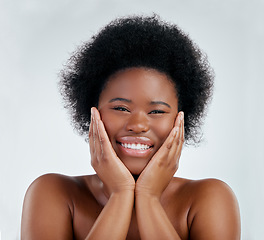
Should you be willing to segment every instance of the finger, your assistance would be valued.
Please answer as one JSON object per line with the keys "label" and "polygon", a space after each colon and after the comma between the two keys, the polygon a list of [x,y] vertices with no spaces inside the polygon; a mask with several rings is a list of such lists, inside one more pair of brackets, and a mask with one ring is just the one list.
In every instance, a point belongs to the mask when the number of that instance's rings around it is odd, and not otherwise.
{"label": "finger", "polygon": [[91,158],[91,163],[93,167],[98,163],[97,155],[96,153],[95,142],[96,144],[95,135],[95,123],[93,111],[91,108],[91,120],[89,130],[89,142]]}
{"label": "finger", "polygon": [[175,125],[176,123],[176,135],[172,144],[171,150],[170,150],[168,159],[173,160],[175,162],[179,159],[178,153],[182,151],[181,150],[183,141],[182,142],[183,134],[183,128],[184,130],[183,124],[184,126],[183,119],[184,117],[183,112],[180,112],[178,115],[177,119]]}
{"label": "finger", "polygon": [[101,143],[101,138],[98,125],[98,116],[96,114],[96,110],[94,109],[93,108],[94,112],[94,138],[95,154],[96,154],[99,161],[102,159],[104,153],[103,152],[102,146]]}
{"label": "finger", "polygon": [[91,141],[90,139],[92,158],[92,163],[98,163],[100,155],[99,154],[101,153],[100,146],[98,143],[99,141],[98,137],[98,133],[96,125],[95,113],[95,109],[94,106],[91,110],[91,117],[92,115],[91,122],[91,127],[90,125],[91,131]]}
{"label": "finger", "polygon": [[98,131],[100,135],[100,142],[103,153],[107,156],[112,157],[112,156],[116,157],[116,154],[113,148],[106,131],[103,123],[100,119],[98,122]]}
{"label": "finger", "polygon": [[184,115],[182,112],[180,116],[179,115],[180,121],[180,125],[178,133],[172,146],[172,151],[171,149],[170,155],[174,160],[176,165],[178,165],[179,159],[181,155],[182,148],[184,141]]}
{"label": "finger", "polygon": [[174,142],[174,140],[178,130],[177,127],[174,127],[171,131],[169,135],[165,141],[164,144],[165,145],[167,149],[171,149],[172,146]]}
{"label": "finger", "polygon": [[180,127],[181,121],[181,115],[183,112],[182,111],[178,113],[176,118],[174,126],[176,127]]}
{"label": "finger", "polygon": [[176,130],[176,134],[173,140],[173,141],[170,151],[168,152],[168,156],[167,158],[169,162],[171,162],[172,165],[176,164],[177,160],[177,153],[179,146],[179,141],[178,141],[180,134],[181,130],[182,129],[177,127]]}
{"label": "finger", "polygon": [[183,116],[181,111],[180,113],[178,113],[175,123],[175,125],[173,129],[172,130],[172,137],[170,141],[169,142],[169,149],[171,149],[170,152],[175,153],[175,151],[177,147],[178,144],[179,146],[179,136],[181,132],[181,128],[183,127],[181,127]]}
{"label": "finger", "polygon": [[[179,137],[179,133],[181,129],[181,122],[182,116],[182,112],[180,112],[180,114],[179,112],[175,121],[174,128],[172,129],[173,133],[172,134],[172,138],[169,142],[168,148],[171,149],[173,146],[175,149],[175,143]],[[175,152],[174,150],[173,152]]]}
{"label": "finger", "polygon": [[94,147],[93,132],[93,127],[94,123],[92,109],[91,110],[91,119],[89,129],[89,141],[90,151],[91,151],[95,150],[93,149]]}
{"label": "finger", "polygon": [[179,141],[178,149],[177,150],[176,154],[178,157],[179,160],[181,153],[184,142],[184,115],[182,115],[181,128],[179,139],[178,141]]}
{"label": "finger", "polygon": [[160,148],[157,153],[162,152],[167,149],[171,149],[172,145],[174,145],[175,139],[180,128],[180,123],[181,123],[180,119],[181,111],[180,114],[179,112],[175,121],[174,126],[173,128],[164,142]]}
{"label": "finger", "polygon": [[168,156],[174,141],[175,137],[177,133],[177,129],[175,126],[171,131],[169,135],[158,151],[156,152],[150,161],[151,164],[155,162],[161,165],[167,166],[169,162]]}
{"label": "finger", "polygon": [[179,128],[179,134],[175,140],[177,144],[177,145],[181,145],[182,143],[183,132],[184,120],[184,113],[182,112],[180,112],[178,116],[179,120],[179,125],[180,123]]}
{"label": "finger", "polygon": [[98,137],[101,149],[101,153],[104,154],[105,157],[116,156],[116,155],[113,149],[112,145],[110,141],[103,123],[101,119],[100,114],[97,109],[94,109],[95,115],[94,114],[97,123],[96,125],[97,127]]}

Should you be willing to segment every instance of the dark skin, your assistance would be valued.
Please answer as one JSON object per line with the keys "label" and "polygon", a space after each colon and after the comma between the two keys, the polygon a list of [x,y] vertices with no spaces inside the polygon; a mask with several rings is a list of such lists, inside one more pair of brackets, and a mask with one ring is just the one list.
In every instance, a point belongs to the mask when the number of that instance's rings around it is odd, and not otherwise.
{"label": "dark skin", "polygon": [[138,68],[131,68],[117,73],[109,78],[108,82],[99,99],[98,110],[93,107],[89,137],[91,157],[91,163],[97,174],[86,176],[73,177],[51,174],[40,177],[30,187],[26,195],[23,209],[21,239],[162,239],[229,240],[240,239],[240,221],[238,205],[232,190],[223,182],[213,179],[199,180],[197,181],[173,177],[177,171],[184,138],[184,126],[183,113],[178,111],[178,100],[176,90],[169,78],[164,74],[152,69]]}

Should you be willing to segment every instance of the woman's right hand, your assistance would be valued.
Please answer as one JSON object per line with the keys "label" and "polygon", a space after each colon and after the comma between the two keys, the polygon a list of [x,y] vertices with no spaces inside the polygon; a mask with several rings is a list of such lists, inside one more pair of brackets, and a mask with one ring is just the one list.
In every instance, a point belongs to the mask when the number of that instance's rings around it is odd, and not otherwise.
{"label": "woman's right hand", "polygon": [[91,120],[89,132],[89,140],[91,159],[91,164],[98,176],[106,187],[107,191],[110,196],[114,193],[118,193],[126,191],[134,191],[135,187],[135,181],[132,175],[123,163],[118,157],[115,152],[110,142],[103,123],[100,117],[98,110],[94,106],[91,110]]}

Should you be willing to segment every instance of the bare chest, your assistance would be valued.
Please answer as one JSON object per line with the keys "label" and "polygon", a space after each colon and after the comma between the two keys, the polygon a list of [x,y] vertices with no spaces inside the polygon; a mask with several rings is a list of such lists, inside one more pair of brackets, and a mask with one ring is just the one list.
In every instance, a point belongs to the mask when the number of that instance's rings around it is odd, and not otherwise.
{"label": "bare chest", "polygon": [[[98,203],[94,202],[94,203],[76,205],[74,210],[73,225],[74,235],[76,240],[83,239],[87,236],[92,227],[103,208]],[[187,221],[188,210],[185,205],[180,208],[174,206],[178,205],[172,204],[166,204],[163,206],[166,213],[178,234],[179,234],[182,240],[188,239],[188,231],[189,233]],[[138,225],[136,213],[135,209],[133,209],[131,220],[126,240],[137,240],[141,239]]]}
{"label": "bare chest", "polygon": [[[182,240],[188,239],[189,235],[189,231],[188,222],[190,222],[188,218],[188,214],[190,210],[192,201],[192,192],[189,188],[185,188],[181,187],[185,184],[186,180],[181,180],[175,178],[166,190],[161,198],[161,204],[167,216]],[[100,200],[101,193],[100,188],[91,187],[91,185],[88,186],[89,191],[75,191],[72,195],[74,199],[71,199],[74,207],[72,219],[72,224],[73,228],[74,236],[76,240],[85,239],[90,231],[105,205],[107,201]],[[140,239],[140,235],[139,228],[137,220],[137,214],[134,208],[132,214],[131,220],[129,228],[127,235],[127,240]]]}

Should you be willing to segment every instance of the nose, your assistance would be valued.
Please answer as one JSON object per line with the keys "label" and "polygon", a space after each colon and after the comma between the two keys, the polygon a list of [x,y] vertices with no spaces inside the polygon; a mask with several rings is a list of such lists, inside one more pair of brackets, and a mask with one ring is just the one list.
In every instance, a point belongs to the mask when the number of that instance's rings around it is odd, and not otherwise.
{"label": "nose", "polygon": [[127,131],[137,133],[137,134],[143,132],[147,132],[149,129],[149,121],[147,117],[144,113],[140,112],[136,113],[131,113],[131,115],[128,120],[126,125],[126,129]]}

